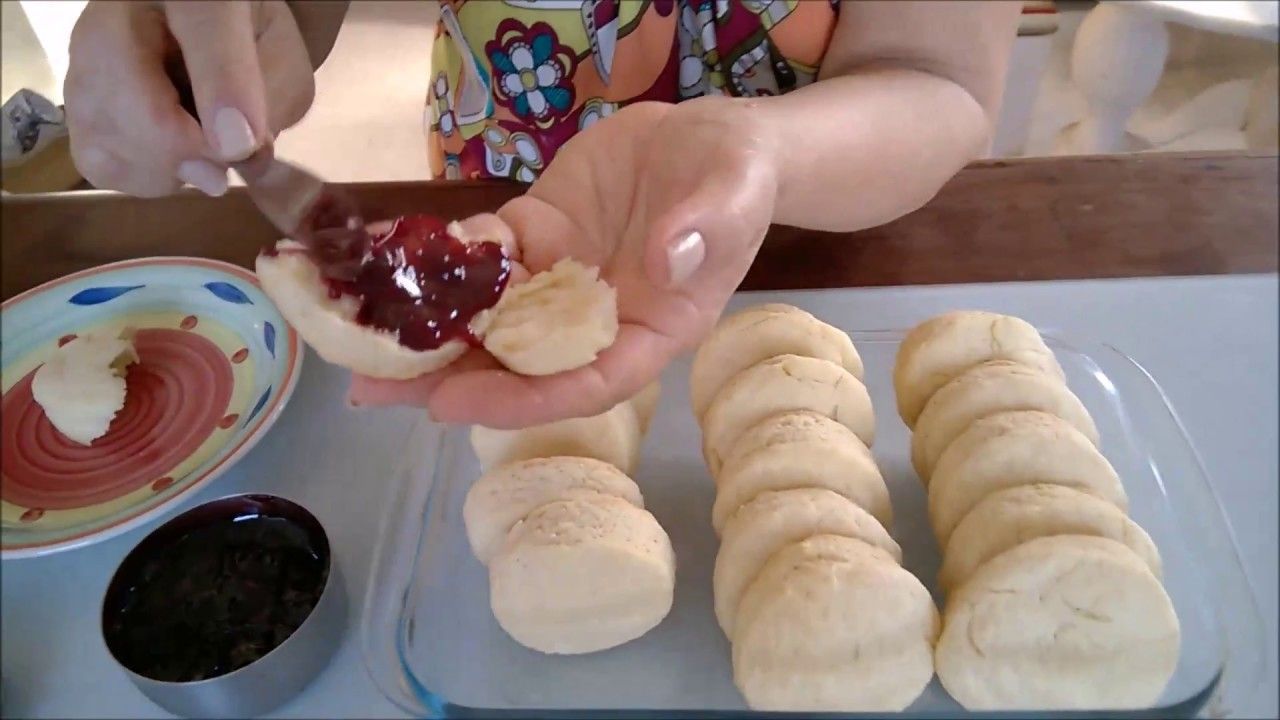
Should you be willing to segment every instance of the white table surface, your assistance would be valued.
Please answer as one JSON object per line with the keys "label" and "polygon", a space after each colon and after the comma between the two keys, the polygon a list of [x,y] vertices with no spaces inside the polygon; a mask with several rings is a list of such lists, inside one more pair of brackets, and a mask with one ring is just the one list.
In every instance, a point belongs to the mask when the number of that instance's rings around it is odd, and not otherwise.
{"label": "white table surface", "polygon": [[[1278,406],[1277,359],[1278,285],[1276,275],[953,286],[845,290],[868,328],[906,327],[930,315],[957,307],[983,306],[1018,315],[1034,323],[1112,344],[1145,366],[1166,391],[1203,458],[1234,531],[1266,626],[1256,629],[1268,642],[1266,679],[1250,697],[1226,698],[1234,716],[1277,717],[1277,632]],[[316,514],[329,530],[352,602],[352,626],[331,664],[300,696],[274,713],[279,717],[403,717],[403,713],[380,694],[364,668],[356,627],[380,517],[388,498],[386,449],[399,446],[414,415],[411,411],[343,411],[344,374],[309,356],[295,397],[270,435],[231,471],[182,506],[243,491],[274,492],[299,501]],[[0,701],[4,717],[166,717],[165,713],[143,697],[110,661],[98,631],[100,598],[117,563],[148,530],[144,528],[88,548],[49,557],[0,563],[0,674],[3,691]],[[345,482],[309,482],[297,457],[338,469]],[[325,423],[301,422],[327,411],[343,413]],[[354,427],[377,428],[372,438],[353,434]],[[865,324],[842,318],[845,326]]]}

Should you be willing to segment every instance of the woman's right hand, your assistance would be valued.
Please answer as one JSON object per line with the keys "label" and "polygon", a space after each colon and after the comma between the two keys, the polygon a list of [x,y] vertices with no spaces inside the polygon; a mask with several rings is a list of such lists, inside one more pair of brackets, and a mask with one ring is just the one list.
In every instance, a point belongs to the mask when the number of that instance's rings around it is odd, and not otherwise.
{"label": "woman's right hand", "polygon": [[[149,198],[170,194],[186,182],[213,196],[227,190],[227,163],[245,159],[306,113],[314,96],[313,67],[294,18],[285,2],[126,2],[96,1],[87,4],[72,33],[65,102],[73,161],[84,178],[97,187]],[[200,121],[184,110],[168,69],[185,67]]]}

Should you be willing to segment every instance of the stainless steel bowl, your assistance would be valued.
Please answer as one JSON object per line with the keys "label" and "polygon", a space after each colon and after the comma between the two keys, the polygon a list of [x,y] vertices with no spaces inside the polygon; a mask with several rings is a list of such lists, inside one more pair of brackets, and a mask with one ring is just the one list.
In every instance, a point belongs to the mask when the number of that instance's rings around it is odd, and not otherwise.
{"label": "stainless steel bowl", "polygon": [[[122,562],[111,581],[103,600],[101,629],[109,654],[146,696],[168,711],[186,717],[250,717],[264,714],[296,696],[329,662],[348,623],[347,597],[324,529],[314,516],[300,506],[285,499],[269,495],[249,494],[226,497],[200,505],[170,520],[143,539]],[[284,518],[305,532],[313,548],[327,565],[327,577],[317,603],[296,630],[280,644],[247,665],[226,674],[190,682],[174,682],[150,678],[127,666],[108,640],[107,624],[138,580],[138,574],[150,558],[184,536],[200,528],[249,515]]]}

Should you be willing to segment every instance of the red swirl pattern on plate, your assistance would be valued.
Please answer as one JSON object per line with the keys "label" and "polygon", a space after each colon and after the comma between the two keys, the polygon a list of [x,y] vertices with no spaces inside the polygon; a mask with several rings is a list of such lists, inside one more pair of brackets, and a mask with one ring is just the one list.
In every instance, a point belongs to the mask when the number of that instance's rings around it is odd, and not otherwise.
{"label": "red swirl pattern on plate", "polygon": [[5,393],[0,408],[0,491],[5,501],[21,507],[64,510],[102,504],[155,482],[196,451],[216,429],[228,409],[234,382],[231,365],[217,345],[200,335],[176,329],[139,329],[134,340],[140,360],[128,369],[126,403],[112,422],[107,434],[88,447],[74,443],[56,431],[32,396],[33,370]]}

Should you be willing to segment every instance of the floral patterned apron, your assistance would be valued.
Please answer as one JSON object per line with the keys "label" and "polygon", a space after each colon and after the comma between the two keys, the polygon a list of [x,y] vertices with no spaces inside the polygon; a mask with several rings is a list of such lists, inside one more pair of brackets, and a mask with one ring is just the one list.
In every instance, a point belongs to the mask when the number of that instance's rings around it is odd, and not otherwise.
{"label": "floral patterned apron", "polygon": [[762,96],[781,94],[814,81],[838,16],[839,0],[441,0],[441,17],[434,46],[428,118],[432,175],[450,179],[496,177],[532,182],[571,136],[629,103],[641,101],[674,102],[707,95]]}

